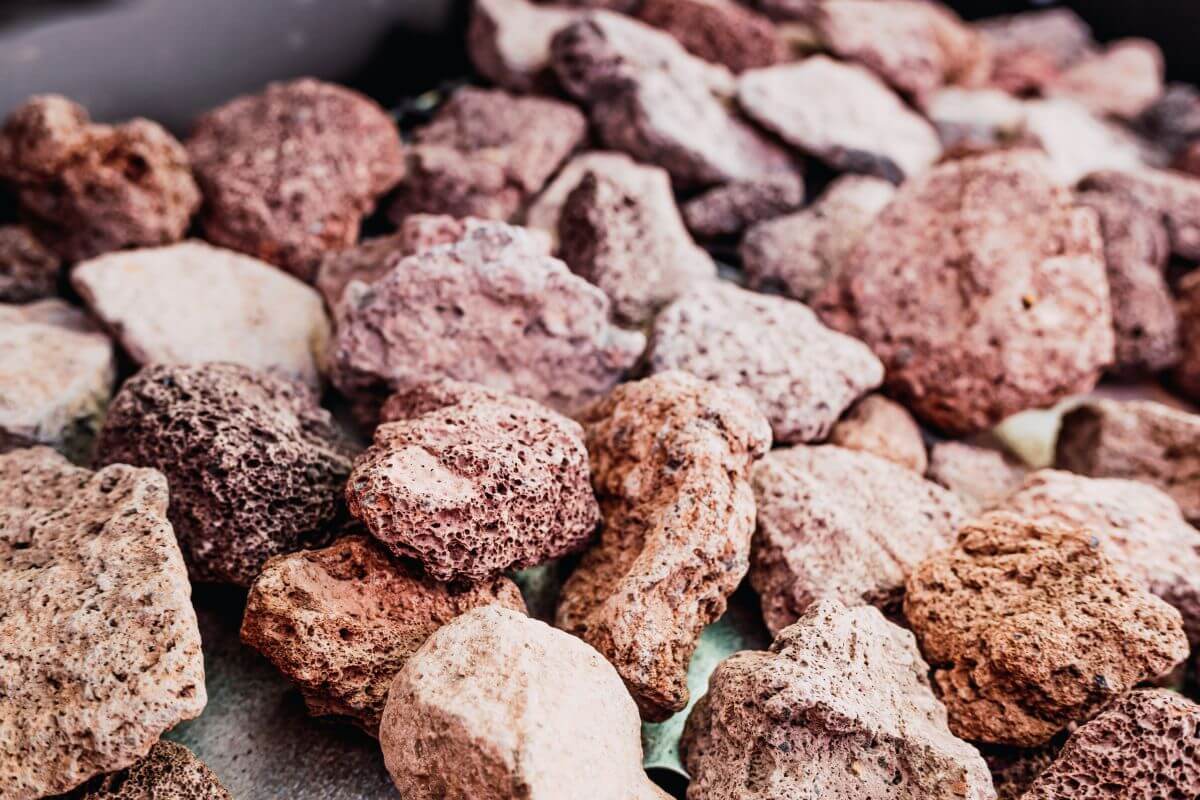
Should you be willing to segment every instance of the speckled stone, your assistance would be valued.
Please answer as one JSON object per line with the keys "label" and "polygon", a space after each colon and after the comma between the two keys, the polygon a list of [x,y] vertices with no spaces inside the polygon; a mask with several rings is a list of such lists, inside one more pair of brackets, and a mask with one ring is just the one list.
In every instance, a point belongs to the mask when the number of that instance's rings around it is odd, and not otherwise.
{"label": "speckled stone", "polygon": [[1043,88],[1062,72],[1088,55],[1095,47],[1090,28],[1076,12],[1064,6],[981,20],[976,25],[992,55],[991,83],[1012,93],[1020,93]]}
{"label": "speckled stone", "polygon": [[173,742],[159,741],[150,751],[148,756],[127,769],[109,775],[91,784],[79,795],[78,800],[232,800],[231,796],[209,768],[186,748]]}
{"label": "speckled stone", "polygon": [[550,66],[550,45],[555,33],[582,15],[583,11],[558,5],[541,5],[522,0],[477,0],[471,4],[471,14],[467,31],[467,50],[473,64],[480,74],[493,83],[514,92],[526,92],[551,88],[554,82]]}
{"label": "speckled stone", "polygon": [[1200,178],[1182,173],[1163,170],[1142,169],[1135,171],[1108,170],[1089,175],[1081,183],[1080,188],[1128,195],[1161,217],[1166,226],[1172,251],[1183,259],[1200,260]]}
{"label": "speckled stone", "polygon": [[1087,55],[1059,74],[1046,88],[1047,94],[1066,96],[1080,103],[1097,115],[1108,115],[1128,120],[1136,118],[1151,107],[1161,96],[1164,90],[1164,57],[1158,45],[1148,39],[1130,38],[1110,42],[1103,51]]}

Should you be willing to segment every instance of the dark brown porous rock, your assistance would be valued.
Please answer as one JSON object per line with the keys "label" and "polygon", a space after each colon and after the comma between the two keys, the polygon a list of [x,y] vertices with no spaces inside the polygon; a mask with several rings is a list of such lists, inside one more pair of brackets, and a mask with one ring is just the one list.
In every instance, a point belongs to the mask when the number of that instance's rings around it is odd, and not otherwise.
{"label": "dark brown porous rock", "polygon": [[1019,410],[1049,406],[1067,396],[1089,390],[1113,357],[1114,336],[1100,232],[1094,211],[1073,204],[1070,193],[1047,178],[1045,159],[1029,151],[1008,151],[947,162],[904,184],[851,252],[839,281],[828,285],[816,303],[828,323],[867,342],[886,366],[888,392],[924,421],[949,433],[964,434],[986,429]]}
{"label": "dark brown porous rock", "polygon": [[184,562],[167,516],[168,486],[157,471],[116,464],[96,472],[73,466],[54,451],[41,447],[0,454],[0,663],[4,664],[0,709],[0,782],[5,800],[28,800],[67,791],[97,775],[126,768],[145,756],[163,732],[203,711],[206,699],[201,642]]}
{"label": "dark brown porous rock", "polygon": [[674,36],[691,53],[707,61],[724,65],[735,73],[750,69],[768,66],[786,60],[789,55],[786,45],[771,21],[734,0],[642,0],[636,12],[639,19]]}
{"label": "dark brown porous rock", "polygon": [[949,545],[965,513],[956,496],[905,468],[871,454],[828,445],[816,447],[800,446],[772,451],[756,467],[752,476],[758,523],[753,545],[750,582],[760,595],[765,622],[774,634],[796,621],[813,602],[830,596],[852,606],[871,604],[894,616],[898,611],[909,572],[924,559]]}
{"label": "dark brown porous rock", "polygon": [[873,394],[865,397],[853,406],[834,426],[828,439],[831,443],[848,449],[871,453],[922,475],[927,471],[927,456],[923,435],[912,415],[901,405],[881,395]]}
{"label": "dark brown porous rock", "polygon": [[232,800],[231,796],[210,769],[184,746],[164,740],[154,745],[147,756],[127,769],[108,775],[87,786],[78,796],[72,795],[77,800]]}
{"label": "dark brown porous rock", "polygon": [[400,136],[391,118],[377,104],[357,92],[309,78],[271,84],[261,93],[239,97],[200,117],[187,144],[206,203],[200,219],[207,240],[276,264],[306,281],[310,279],[325,252],[343,249],[357,242],[361,220],[373,210],[378,197],[392,188],[405,173]]}
{"label": "dark brown porous rock", "polygon": [[1200,798],[1200,756],[1196,753],[1200,740],[1200,706],[1177,694],[1163,690],[1140,690],[1128,693],[1114,702],[1099,715],[1076,730],[1067,740],[1059,756],[1035,781],[1024,796],[1024,800],[1100,800],[1110,798]]}
{"label": "dark brown porous rock", "polygon": [[59,95],[36,96],[11,112],[0,132],[0,180],[14,187],[22,216],[40,241],[64,259],[72,262],[122,248],[168,244],[182,238],[201,198],[190,170],[188,156],[182,145],[157,123],[138,118],[116,126],[93,124],[83,107]]}
{"label": "dark brown porous rock", "polygon": [[1184,259],[1200,260],[1200,178],[1186,174],[1163,170],[1144,169],[1136,171],[1122,171],[1112,170],[1097,172],[1087,176],[1079,185],[1082,190],[1093,190],[1128,195],[1154,213],[1160,215],[1167,228],[1172,252]]}
{"label": "dark brown porous rock", "polygon": [[803,178],[796,174],[783,174],[754,180],[734,182],[715,187],[685,203],[682,210],[687,227],[695,235],[701,237],[713,237],[738,234],[748,227],[797,210],[803,205],[805,191]]}
{"label": "dark brown porous rock", "polygon": [[242,641],[260,652],[299,687],[311,715],[347,717],[372,735],[376,735],[390,685],[402,665],[431,634],[455,617],[475,607],[497,604],[522,612],[526,611],[517,586],[504,576],[479,584],[442,584],[424,575],[417,564],[392,560],[380,546],[367,537],[351,535],[325,547],[271,558],[250,589],[241,629]]}
{"label": "dark brown porous rock", "polygon": [[638,382],[623,384],[583,414],[593,481],[605,524],[599,542],[588,551],[563,587],[555,624],[592,644],[616,667],[646,720],[659,721],[684,708],[688,702],[687,669],[702,629],[722,615],[728,598],[747,571],[755,513],[749,478],[751,464],[770,447],[770,428],[749,397],[738,390],[722,388],[681,372],[667,372]]}
{"label": "dark brown porous rock", "polygon": [[41,244],[27,227],[20,225],[0,225],[0,303],[24,303],[52,296],[56,293],[61,262],[57,255]]}
{"label": "dark brown porous rock", "polygon": [[554,35],[586,12],[557,5],[541,5],[522,0],[473,0],[467,31],[467,52],[474,66],[489,81],[513,92],[524,92],[553,89],[554,80],[550,65],[550,45]]}
{"label": "dark brown porous rock", "polygon": [[1121,478],[1145,482],[1162,489],[1178,504],[1185,517],[1193,524],[1200,523],[1200,416],[1151,401],[1118,401],[1098,399],[1088,401],[1063,416],[1055,452],[1055,467],[1093,477]]}
{"label": "dark brown porous rock", "polygon": [[930,451],[927,478],[957,494],[967,511],[972,513],[992,508],[1021,486],[1029,470],[1015,458],[998,449],[954,441],[945,441],[934,444]]}
{"label": "dark brown porous rock", "polygon": [[1040,89],[1053,81],[1062,72],[1095,50],[1091,30],[1080,16],[1069,8],[1053,8],[986,19],[975,24],[991,52],[992,64],[991,82],[1002,89],[1017,94]]}
{"label": "dark brown porous rock", "polygon": [[747,291],[723,280],[695,286],[662,311],[655,320],[646,360],[651,374],[679,369],[720,385],[745,389],[771,424],[774,441],[782,443],[817,441],[826,438],[844,410],[865,393],[878,386],[884,377],[881,364],[863,343],[826,328],[809,308],[792,300]]}
{"label": "dark brown porous rock", "polygon": [[1120,573],[1103,553],[1098,534],[1086,529],[1047,525],[1009,513],[992,512],[961,527],[956,548],[931,556],[909,575],[904,613],[934,671],[933,680],[949,713],[951,731],[968,740],[1031,747],[1040,745],[1073,722],[1082,721],[1137,684],[1167,673],[1187,656],[1188,647],[1179,612]]}
{"label": "dark brown porous rock", "polygon": [[1065,734],[1061,734],[1046,744],[1035,748],[1025,748],[1000,745],[976,745],[987,763],[996,791],[996,800],[1021,800],[1025,792],[1037,777],[1053,762],[1061,748]]}
{"label": "dark brown porous rock", "polygon": [[311,391],[301,384],[234,364],[212,363],[193,366],[148,366],[124,383],[110,407],[97,444],[97,460],[103,464],[122,463],[154,467],[166,475],[171,487],[170,517],[194,580],[250,585],[269,557],[324,543],[339,515],[339,497],[351,465],[348,449],[341,441],[328,412],[321,409]]}
{"label": "dark brown porous rock", "polygon": [[760,798],[820,798],[834,800],[994,800],[995,795],[985,762],[974,748],[953,736],[947,726],[946,711],[930,689],[927,666],[919,654],[911,633],[891,623],[872,607],[847,608],[832,599],[814,604],[799,621],[782,631],[767,652],[745,650],[720,663],[710,678],[708,694],[694,707],[685,727],[681,747],[691,779],[688,800],[756,800]]}
{"label": "dark brown porous rock", "polygon": [[1173,373],[1175,385],[1186,395],[1193,400],[1200,400],[1200,272],[1192,272],[1184,277],[1177,286],[1176,312],[1178,317],[1179,357],[1177,366]]}
{"label": "dark brown porous rock", "polygon": [[532,398],[569,414],[608,392],[639,357],[646,343],[643,334],[619,329],[609,321],[611,304],[604,292],[573,273],[562,262],[544,255],[544,241],[524,229],[492,222],[475,229],[458,242],[405,258],[365,292],[345,295],[337,332],[332,378],[340,390],[352,398],[380,402],[392,392],[440,377],[479,383]]}
{"label": "dark brown porous rock", "polygon": [[1045,89],[1047,94],[1054,96],[1066,96],[1080,103],[1098,116],[1108,115],[1128,120],[1134,119],[1150,108],[1164,92],[1164,58],[1159,46],[1150,40],[1130,38],[1112,42],[1101,52],[1088,55],[1057,76]]}

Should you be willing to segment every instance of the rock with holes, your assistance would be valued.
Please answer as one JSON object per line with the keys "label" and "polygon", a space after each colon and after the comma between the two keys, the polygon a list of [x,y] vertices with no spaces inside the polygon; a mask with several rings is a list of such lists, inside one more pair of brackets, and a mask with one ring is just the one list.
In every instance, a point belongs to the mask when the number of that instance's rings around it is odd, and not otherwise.
{"label": "rock with holes", "polygon": [[733,182],[716,187],[688,201],[682,209],[686,225],[697,237],[713,237],[738,234],[748,227],[798,210],[803,204],[805,191],[802,177],[796,174],[782,174],[753,180]]}
{"label": "rock with holes", "polygon": [[1081,17],[1069,8],[1061,7],[987,19],[976,23],[992,58],[991,82],[1004,90],[1017,94],[1040,89],[1053,82],[1061,73],[1093,52],[1095,48],[1091,30]]}
{"label": "rock with holes", "polygon": [[550,44],[555,34],[582,15],[582,11],[558,5],[541,5],[522,0],[476,0],[471,5],[471,14],[467,30],[467,50],[474,67],[489,81],[513,92],[526,92],[551,88],[554,81],[550,66]]}
{"label": "rock with holes", "polygon": [[691,53],[707,61],[725,66],[735,73],[750,69],[768,66],[786,60],[789,55],[784,41],[770,20],[733,0],[643,0],[637,7],[638,19],[673,35]]}
{"label": "rock with holes", "polygon": [[1166,226],[1172,252],[1182,258],[1190,260],[1200,259],[1200,178],[1182,173],[1163,170],[1141,169],[1137,170],[1107,170],[1088,175],[1082,182],[1080,188],[1128,195],[1153,213],[1161,217]]}
{"label": "rock with holes", "polygon": [[955,493],[969,512],[976,512],[994,507],[1022,485],[1029,469],[1008,454],[998,449],[956,441],[944,441],[934,444],[930,451],[927,478]]}
{"label": "rock with holes", "polygon": [[924,475],[927,467],[927,455],[921,430],[909,412],[901,405],[881,395],[873,394],[862,398],[833,428],[828,439],[831,443],[849,449],[870,453]]}
{"label": "rock with holes", "polygon": [[231,796],[209,768],[186,748],[173,742],[163,740],[154,745],[147,756],[127,769],[106,776],[85,787],[79,795],[79,800],[232,800]]}
{"label": "rock with holes", "polygon": [[57,255],[40,243],[25,225],[2,225],[0,229],[0,303],[24,303],[52,296],[56,293],[61,262]]}
{"label": "rock with holes", "polygon": [[1108,44],[1104,51],[1087,55],[1058,75],[1046,88],[1047,94],[1065,96],[1077,101],[1094,113],[1126,119],[1134,119],[1150,108],[1161,96],[1164,90],[1164,57],[1158,45],[1148,39],[1123,39]]}

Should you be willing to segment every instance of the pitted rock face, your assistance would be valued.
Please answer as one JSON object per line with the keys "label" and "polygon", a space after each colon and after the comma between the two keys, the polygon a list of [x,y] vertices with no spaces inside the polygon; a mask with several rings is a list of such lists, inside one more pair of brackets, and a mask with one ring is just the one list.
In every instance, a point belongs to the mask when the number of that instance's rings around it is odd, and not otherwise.
{"label": "pitted rock face", "polygon": [[33,97],[10,114],[0,132],[0,180],[14,187],[22,214],[40,240],[66,261],[77,261],[117,249],[167,244],[182,238],[201,199],[183,146],[158,124],[141,118],[115,126],[93,124],[83,107],[57,94]]}
{"label": "pitted rock face", "polygon": [[687,667],[702,629],[725,612],[726,600],[746,574],[755,509],[748,478],[751,464],[770,447],[770,427],[749,396],[739,390],[722,388],[681,372],[666,372],[645,380],[622,385],[583,414],[594,486],[605,524],[599,541],[585,555],[562,589],[555,623],[598,649],[617,669],[647,720],[662,720],[688,703]]}
{"label": "pitted rock face", "polygon": [[611,665],[582,641],[511,610],[493,606],[464,613],[435,632],[405,664],[392,684],[379,733],[386,765],[404,800],[439,800],[443,798],[507,798],[517,796],[531,800],[667,800],[668,796],[652,784],[643,771],[639,721],[636,709]]}
{"label": "pitted rock face", "polygon": [[927,478],[955,493],[968,511],[972,513],[993,508],[1021,486],[1029,470],[1014,458],[999,450],[955,441],[937,442],[931,449]]}
{"label": "pitted rock face", "polygon": [[975,24],[992,55],[991,83],[1014,94],[1041,89],[1056,79],[1064,71],[1096,49],[1091,30],[1080,16],[1065,6],[987,19]]}
{"label": "pitted rock face", "polygon": [[835,425],[829,436],[830,443],[849,449],[873,454],[923,475],[927,467],[927,456],[923,436],[917,423],[904,407],[880,395],[872,394],[863,398]]}
{"label": "pitted rock face", "polygon": [[163,732],[203,711],[206,697],[200,638],[183,560],[167,517],[167,482],[159,472],[119,464],[94,472],[74,466],[48,448],[32,448],[0,455],[0,659],[5,665],[0,696],[0,781],[6,798],[25,800],[64,792],[101,773],[125,769],[146,755]]}
{"label": "pitted rock face", "polygon": [[924,421],[948,432],[963,434],[985,429],[1017,411],[1050,405],[1069,395],[1090,389],[1113,356],[1114,338],[1100,234],[1094,212],[1072,204],[1069,193],[1046,177],[1046,162],[1038,154],[1016,150],[946,162],[900,187],[894,199],[854,248],[839,281],[826,287],[817,303],[827,322],[867,342],[885,364],[887,390]]}
{"label": "pitted rock face", "polygon": [[311,79],[300,80],[271,84],[261,93],[239,97],[199,118],[187,145],[206,202],[201,219],[207,240],[276,264],[306,281],[311,279],[322,254],[355,244],[362,218],[372,211],[377,197],[392,188],[405,173],[400,136],[390,117],[377,104],[352,90]]}
{"label": "pitted rock face", "polygon": [[687,202],[682,208],[686,225],[693,234],[700,237],[713,237],[739,234],[746,228],[797,210],[803,205],[805,192],[803,178],[797,174],[785,174],[759,179],[732,182],[715,187]]}
{"label": "pitted rock face", "polygon": [[1190,260],[1200,259],[1200,178],[1182,173],[1147,168],[1134,171],[1105,170],[1088,175],[1080,184],[1080,189],[1128,195],[1132,199],[1162,218],[1166,226],[1172,251],[1180,257]]}
{"label": "pitted rock face", "polygon": [[61,262],[57,256],[38,241],[27,227],[20,225],[0,225],[0,303],[23,303],[52,296],[56,293]]}
{"label": "pitted rock face", "polygon": [[201,761],[182,745],[163,740],[155,744],[146,757],[127,769],[107,776],[86,787],[78,800],[232,800],[231,796],[223,787],[215,774]]}
{"label": "pitted rock face", "polygon": [[556,33],[581,16],[584,12],[559,5],[541,5],[522,0],[476,0],[471,6],[471,15],[467,32],[467,50],[473,65],[489,81],[513,92],[526,92],[549,89],[553,86],[553,76],[550,67],[550,43]]}
{"label": "pitted rock face", "polygon": [[458,615],[476,607],[497,604],[522,612],[526,611],[517,586],[504,576],[479,584],[442,584],[423,575],[418,564],[391,560],[381,547],[365,536],[348,536],[325,548],[279,556],[269,560],[250,590],[241,629],[242,641],[259,651],[299,687],[311,714],[347,717],[375,736],[391,682],[404,663],[432,633]]}
{"label": "pitted rock face", "polygon": [[904,612],[934,672],[933,680],[949,713],[951,730],[964,739],[1029,747],[1041,744],[1072,722],[1087,719],[1107,703],[1143,681],[1163,675],[1187,657],[1188,647],[1179,612],[1122,575],[1102,552],[1098,532],[1048,525],[1008,513],[992,512],[961,527],[956,548],[932,556],[914,570],[908,580]]}
{"label": "pitted rock face", "polygon": [[150,366],[126,381],[112,402],[97,444],[97,459],[102,464],[125,463],[156,468],[166,475],[171,487],[169,514],[194,580],[250,585],[269,557],[327,541],[340,510],[339,496],[351,466],[348,450],[339,437],[327,412],[320,408],[311,392],[303,385],[233,364],[211,363],[195,366]]}
{"label": "pitted rock face", "polygon": [[905,468],[871,454],[827,445],[815,447],[800,446],[772,451],[753,470],[753,483],[759,526],[754,538],[750,582],[760,595],[766,624],[775,634],[793,622],[821,597],[832,597],[850,606],[873,604],[890,614],[898,612],[908,574],[925,558],[952,543],[954,531],[963,520],[964,512],[956,496]]}
{"label": "pitted rock face", "polygon": [[1160,49],[1152,40],[1131,38],[1111,42],[1103,52],[1089,54],[1058,75],[1046,88],[1048,94],[1069,97],[1099,116],[1112,116],[1130,120],[1134,119],[1150,108],[1162,96],[1164,89],[1164,59]]}
{"label": "pitted rock face", "polygon": [[911,633],[885,620],[874,607],[848,608],[827,599],[811,607],[801,619],[781,632],[767,652],[747,651],[734,654],[719,665],[709,680],[709,691],[689,716],[680,747],[692,779],[687,796],[691,800],[764,800],[783,797],[846,800],[993,800],[995,795],[985,762],[974,748],[950,734],[944,709],[930,689],[927,666],[918,651]]}
{"label": "pitted rock face", "polygon": [[787,46],[773,24],[766,18],[733,0],[644,0],[636,7],[639,19],[674,36],[691,53],[707,61],[725,66],[735,73],[749,69],[768,66],[789,58]]}
{"label": "pitted rock face", "polygon": [[866,346],[856,340],[825,328],[810,309],[798,302],[747,291],[727,282],[711,282],[690,289],[659,314],[655,321],[647,360],[651,374],[678,369],[724,386],[740,388],[750,394],[771,425],[774,440],[780,444],[826,439],[843,410],[883,380],[882,366]]}

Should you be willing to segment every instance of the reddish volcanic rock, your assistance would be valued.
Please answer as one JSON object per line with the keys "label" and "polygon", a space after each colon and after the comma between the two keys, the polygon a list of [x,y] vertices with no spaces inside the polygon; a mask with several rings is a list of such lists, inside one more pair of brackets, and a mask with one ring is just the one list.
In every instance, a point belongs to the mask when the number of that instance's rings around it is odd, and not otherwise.
{"label": "reddish volcanic rock", "polygon": [[1152,106],[1161,96],[1164,90],[1164,65],[1162,52],[1154,42],[1146,39],[1125,39],[1110,43],[1103,52],[1087,55],[1059,75],[1046,88],[1047,94],[1066,96],[1080,103],[1097,115],[1109,115],[1125,119],[1134,119]]}
{"label": "reddish volcanic rock", "polygon": [[804,204],[804,178],[795,174],[784,174],[760,179],[732,182],[715,187],[685,203],[682,210],[687,227],[698,237],[712,237],[742,233],[745,228],[797,210]]}
{"label": "reddish volcanic rock", "polygon": [[992,508],[1021,486],[1029,470],[1017,460],[1000,450],[956,441],[944,441],[934,444],[930,451],[927,478],[957,494],[968,511],[974,512]]}
{"label": "reddish volcanic rock", "polygon": [[873,454],[923,475],[927,467],[927,456],[923,436],[917,423],[904,407],[880,395],[874,394],[863,398],[834,426],[829,437],[830,443],[849,449]]}

